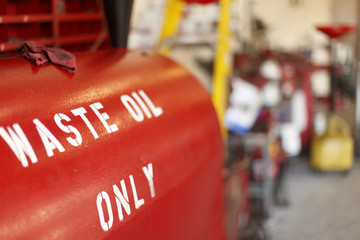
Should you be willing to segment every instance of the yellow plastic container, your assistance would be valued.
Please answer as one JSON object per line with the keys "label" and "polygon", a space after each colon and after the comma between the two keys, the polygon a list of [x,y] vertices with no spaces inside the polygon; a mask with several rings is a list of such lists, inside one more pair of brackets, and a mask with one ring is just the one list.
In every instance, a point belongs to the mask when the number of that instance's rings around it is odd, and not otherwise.
{"label": "yellow plastic container", "polygon": [[328,125],[327,129],[324,135],[319,136],[314,133],[311,146],[311,165],[315,170],[324,171],[347,171],[352,167],[353,161],[354,142],[348,125],[343,119],[333,113],[328,119]]}

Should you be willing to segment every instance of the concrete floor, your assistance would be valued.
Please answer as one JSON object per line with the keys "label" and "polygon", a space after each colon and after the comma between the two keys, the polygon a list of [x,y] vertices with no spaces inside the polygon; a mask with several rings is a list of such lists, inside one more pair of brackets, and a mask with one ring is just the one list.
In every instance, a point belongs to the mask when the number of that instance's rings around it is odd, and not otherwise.
{"label": "concrete floor", "polygon": [[287,184],[286,188],[289,201],[289,206],[284,208],[278,207],[273,207],[270,219],[266,223],[265,228],[266,228],[271,240],[350,240],[360,239],[360,163],[356,162],[347,176],[336,173],[317,174],[311,171],[306,160],[292,159],[289,165],[289,170],[287,176]]}

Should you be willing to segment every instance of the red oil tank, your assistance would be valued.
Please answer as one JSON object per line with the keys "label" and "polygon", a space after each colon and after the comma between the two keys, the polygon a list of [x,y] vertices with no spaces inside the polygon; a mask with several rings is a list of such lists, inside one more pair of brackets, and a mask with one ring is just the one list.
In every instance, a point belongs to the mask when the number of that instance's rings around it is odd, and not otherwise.
{"label": "red oil tank", "polygon": [[113,50],[91,54],[83,53],[76,55],[78,69],[75,75],[49,63],[39,67],[22,58],[0,58],[0,157],[1,161],[0,176],[0,239],[164,239],[223,239],[222,208],[222,181],[220,173],[223,162],[222,143],[218,121],[209,96],[193,76],[182,67],[168,59],[153,53],[129,52],[122,50]]}

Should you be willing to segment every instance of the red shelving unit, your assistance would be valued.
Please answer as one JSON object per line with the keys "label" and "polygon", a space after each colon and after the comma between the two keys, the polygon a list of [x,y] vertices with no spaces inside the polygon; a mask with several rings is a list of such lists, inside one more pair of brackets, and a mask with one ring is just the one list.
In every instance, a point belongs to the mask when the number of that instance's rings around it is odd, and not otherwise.
{"label": "red shelving unit", "polygon": [[[0,0],[0,53],[8,53],[14,51],[19,44],[26,40],[33,40],[39,44],[64,48],[68,50],[88,50],[98,37],[101,31],[105,31],[103,21],[103,15],[98,5],[96,0]],[[109,41],[106,39],[101,46],[102,48],[110,46]]]}

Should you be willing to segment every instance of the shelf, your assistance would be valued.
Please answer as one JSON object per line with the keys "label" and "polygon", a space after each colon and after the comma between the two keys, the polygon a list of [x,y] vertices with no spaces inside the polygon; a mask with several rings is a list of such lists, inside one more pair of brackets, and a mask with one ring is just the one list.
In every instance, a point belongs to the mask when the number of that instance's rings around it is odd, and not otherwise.
{"label": "shelf", "polygon": [[[51,22],[54,16],[50,14],[25,14],[21,15],[4,15],[0,16],[0,24],[5,24],[24,23],[45,22]],[[69,14],[63,14],[57,15],[60,22],[69,22],[90,21],[99,21],[103,18],[102,14],[98,13],[73,13]]]}
{"label": "shelf", "polygon": [[[24,41],[19,41],[17,42],[0,42],[0,52],[11,51],[16,50],[16,48]],[[36,39],[34,40],[37,44],[42,45],[51,45],[53,44],[53,40],[49,38],[45,38],[43,39]]]}
{"label": "shelf", "polygon": [[[102,34],[102,24],[104,17],[103,13],[98,8],[98,4],[97,0],[76,1],[70,0],[45,0],[34,0],[24,1],[5,0],[0,5],[0,53],[14,52],[19,45],[24,41],[32,39],[39,45],[53,46],[68,49],[86,50],[90,44],[98,39],[99,34]],[[107,43],[109,38],[104,38]]]}
{"label": "shelf", "polygon": [[[88,34],[74,35],[63,37],[60,38],[60,45],[69,45],[79,43],[93,42],[98,38],[99,34],[97,33],[95,34]],[[11,51],[16,49],[23,41],[19,41],[15,42],[0,42],[0,52]],[[37,44],[42,45],[53,45],[54,41],[50,38],[46,38],[42,39],[36,39],[34,40]],[[107,39],[107,38],[108,37],[104,38]]]}
{"label": "shelf", "polygon": [[5,24],[24,23],[45,22],[51,22],[52,20],[52,15],[50,14],[24,14],[22,15],[4,15],[0,16],[0,24]]}
{"label": "shelf", "polygon": [[75,13],[67,13],[69,14],[64,14],[58,15],[60,21],[63,22],[70,22],[87,21],[99,21],[103,18],[102,14],[98,13],[81,13],[83,14]]}
{"label": "shelf", "polygon": [[67,45],[76,43],[93,42],[98,38],[99,34],[100,33],[95,33],[97,34],[89,34],[73,35],[62,37],[60,39],[60,45]]}

